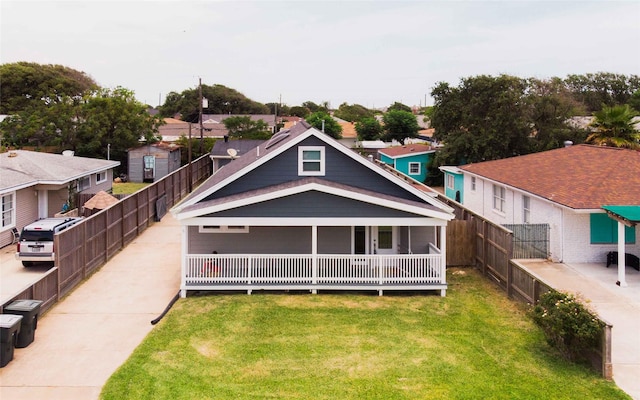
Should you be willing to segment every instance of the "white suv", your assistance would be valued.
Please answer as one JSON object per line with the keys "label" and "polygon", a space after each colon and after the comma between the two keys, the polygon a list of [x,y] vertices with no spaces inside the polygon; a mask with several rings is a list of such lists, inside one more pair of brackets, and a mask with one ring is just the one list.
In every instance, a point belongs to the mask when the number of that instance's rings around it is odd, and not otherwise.
{"label": "white suv", "polygon": [[26,267],[32,266],[35,262],[52,262],[55,260],[54,243],[54,234],[59,232],[79,222],[83,217],[68,217],[66,218],[47,218],[39,220],[24,227],[21,232],[15,255],[17,260],[21,260],[23,265]]}

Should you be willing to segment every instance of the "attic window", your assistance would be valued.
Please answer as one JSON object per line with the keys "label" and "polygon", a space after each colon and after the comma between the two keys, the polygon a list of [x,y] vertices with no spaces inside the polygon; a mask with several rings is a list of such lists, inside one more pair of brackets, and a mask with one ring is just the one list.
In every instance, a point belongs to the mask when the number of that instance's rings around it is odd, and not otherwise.
{"label": "attic window", "polygon": [[325,176],[325,148],[322,146],[300,146],[298,149],[298,172],[299,176]]}

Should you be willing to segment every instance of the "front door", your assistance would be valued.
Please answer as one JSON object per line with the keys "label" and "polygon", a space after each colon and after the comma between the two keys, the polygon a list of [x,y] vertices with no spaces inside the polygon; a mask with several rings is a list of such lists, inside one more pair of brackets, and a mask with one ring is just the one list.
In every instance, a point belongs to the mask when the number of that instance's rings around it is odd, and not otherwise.
{"label": "front door", "polygon": [[377,226],[372,228],[373,247],[374,254],[396,254],[397,244],[397,231],[396,227],[392,226]]}

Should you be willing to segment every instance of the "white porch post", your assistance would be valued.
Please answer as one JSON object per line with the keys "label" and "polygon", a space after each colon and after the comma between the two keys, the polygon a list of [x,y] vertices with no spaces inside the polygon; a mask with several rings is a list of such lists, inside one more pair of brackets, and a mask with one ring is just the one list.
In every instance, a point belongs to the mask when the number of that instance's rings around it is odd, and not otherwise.
{"label": "white porch post", "polygon": [[189,244],[188,235],[188,226],[182,224],[181,234],[182,238],[181,253],[181,272],[180,297],[185,298],[187,294],[186,285],[187,260],[188,248],[188,242]]}
{"label": "white porch post", "polygon": [[618,280],[617,284],[622,287],[627,287],[625,272],[625,226],[622,222],[618,221],[618,257]]}
{"label": "white porch post", "polygon": [[45,218],[49,217],[48,210],[48,191],[46,190],[38,190],[35,192],[38,200],[38,218]]}
{"label": "white porch post", "polygon": [[[313,225],[311,230],[312,242],[312,282],[315,286],[317,283],[317,266],[318,268],[317,257],[318,254],[317,249],[317,226]],[[313,289],[311,294],[317,294],[317,290]]]}
{"label": "white porch post", "polygon": [[[446,245],[446,225],[442,225],[440,228],[441,238],[441,244],[440,248],[441,254],[441,269],[440,267],[441,274],[441,278],[440,282],[444,284],[446,281],[446,254],[447,250]],[[444,297],[446,296],[446,288],[441,291],[441,296]]]}

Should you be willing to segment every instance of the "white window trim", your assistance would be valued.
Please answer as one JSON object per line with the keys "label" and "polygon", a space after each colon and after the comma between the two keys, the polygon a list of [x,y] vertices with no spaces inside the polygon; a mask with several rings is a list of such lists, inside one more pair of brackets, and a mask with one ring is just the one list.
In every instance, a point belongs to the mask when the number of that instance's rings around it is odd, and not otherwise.
{"label": "white window trim", "polygon": [[[96,173],[96,184],[101,184],[107,181],[107,178],[108,174],[106,170],[98,173]],[[99,178],[100,174],[103,174],[104,176],[104,178],[100,180]]]}
{"label": "white window trim", "polygon": [[523,223],[527,224],[531,222],[531,198],[528,196],[522,195],[523,201]]}
{"label": "white window trim", "polygon": [[451,190],[455,189],[455,177],[451,174],[447,174],[447,180],[446,185],[447,189],[451,189]]}
{"label": "white window trim", "polygon": [[471,177],[471,191],[476,191],[476,177]]}
{"label": "white window trim", "polygon": [[493,187],[493,210],[502,213],[504,213],[506,198],[506,191],[505,187],[494,184]]}
{"label": "white window trim", "polygon": [[[14,192],[0,194],[0,231],[2,231],[15,227],[16,221],[16,206],[17,206],[16,202],[17,198],[15,190]],[[4,210],[2,210],[2,199],[6,196],[11,196],[12,198],[11,220],[9,224],[4,225],[4,220],[3,216]]]}
{"label": "white window trim", "polygon": [[[86,177],[79,178],[77,182],[77,192],[81,192],[91,188],[91,181],[90,176],[84,176]],[[88,182],[86,187],[82,186],[81,185],[82,180],[83,181],[85,180]]]}
{"label": "white window trim", "polygon": [[[325,146],[298,146],[298,176],[325,176]],[[303,156],[305,151],[320,151],[320,160],[316,161],[303,161]],[[314,162],[319,162],[320,166],[320,171],[304,171],[304,162],[305,163]]]}
{"label": "white window trim", "polygon": [[[421,163],[419,162],[409,162],[408,165],[408,171],[409,175],[420,175],[421,173]],[[417,164],[417,172],[411,172],[412,166],[416,166]]]}
{"label": "white window trim", "polygon": [[208,226],[199,226],[199,233],[249,233],[249,226],[234,226],[230,225],[212,226]]}

